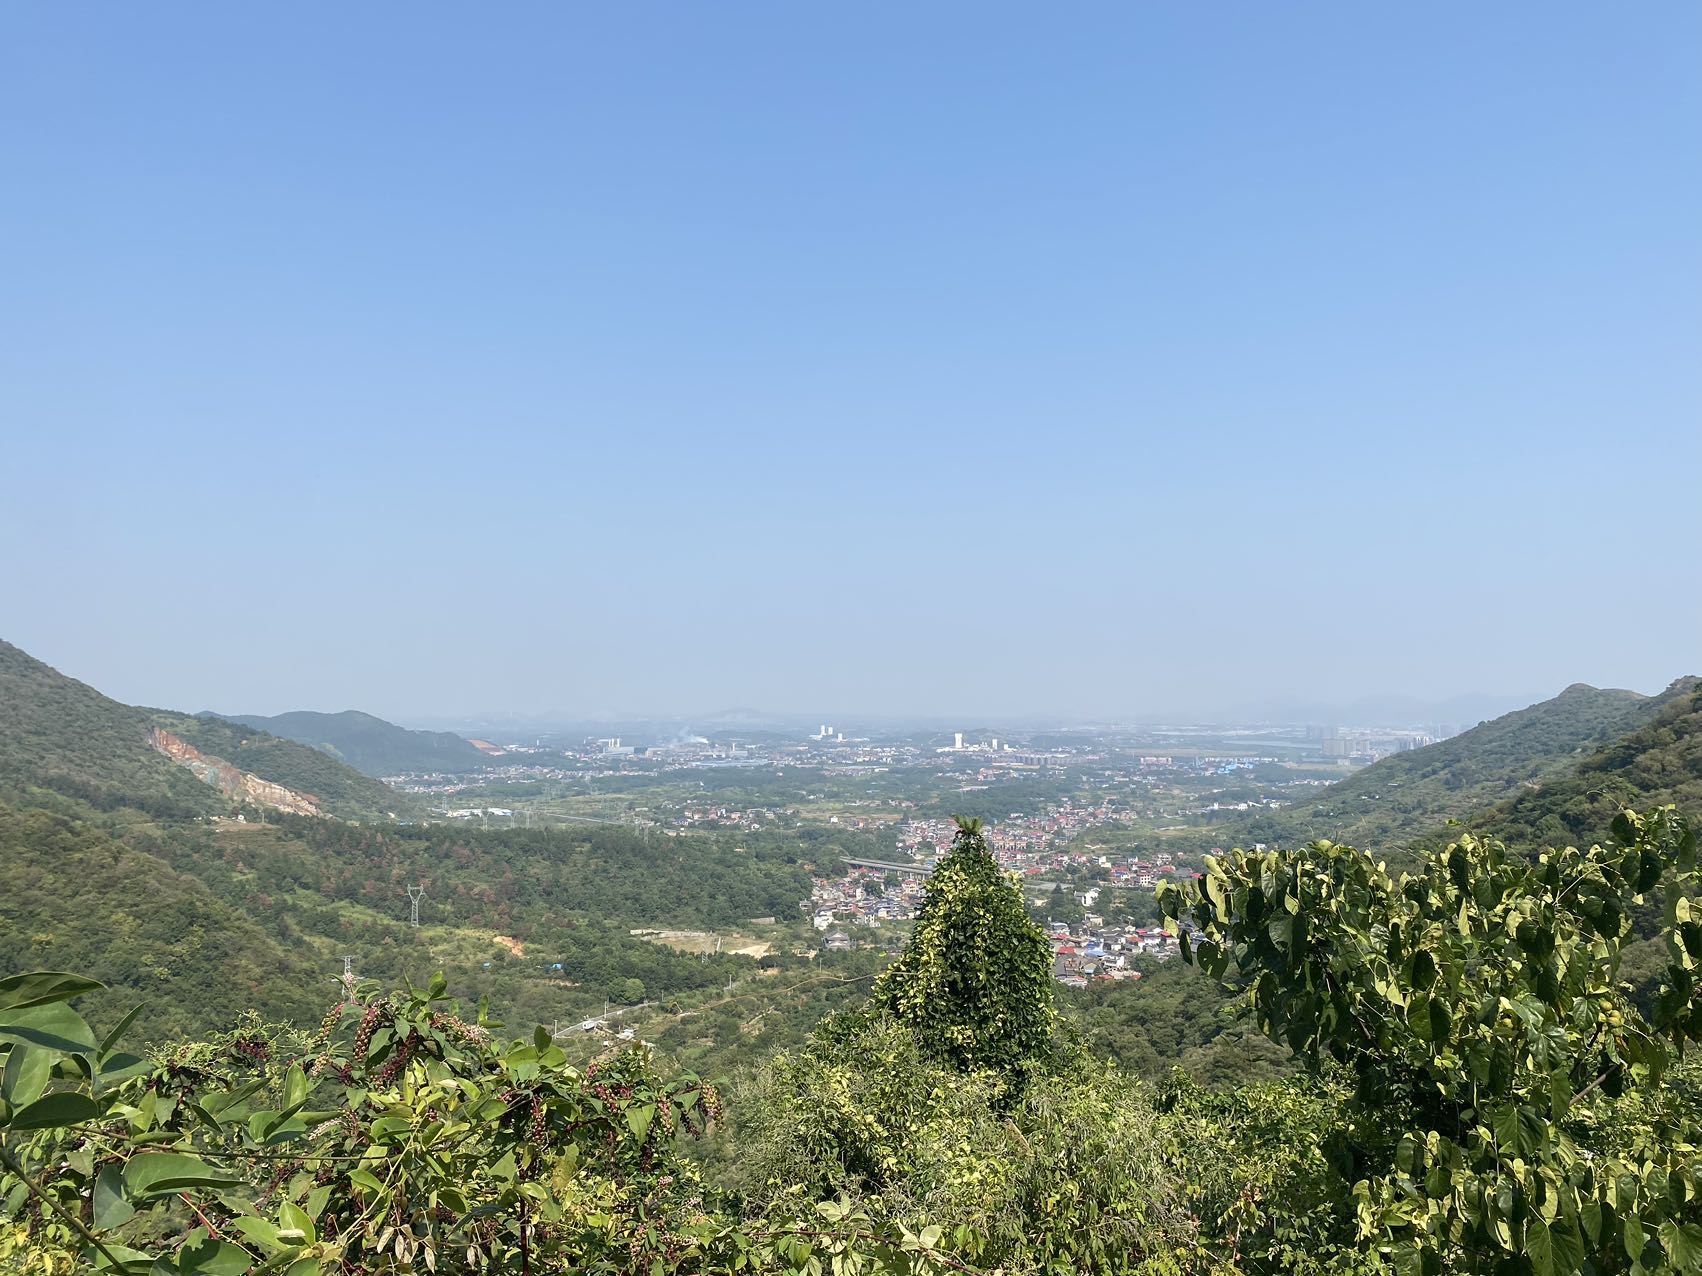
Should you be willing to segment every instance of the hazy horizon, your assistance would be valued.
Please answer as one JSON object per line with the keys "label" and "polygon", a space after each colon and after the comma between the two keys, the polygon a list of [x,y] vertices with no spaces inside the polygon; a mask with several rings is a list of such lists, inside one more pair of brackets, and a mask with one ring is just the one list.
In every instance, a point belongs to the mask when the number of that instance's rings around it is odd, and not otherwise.
{"label": "hazy horizon", "polygon": [[[1325,700],[1277,696],[1241,702],[1203,702],[1122,714],[1001,711],[970,706],[956,711],[876,710],[817,705],[802,709],[780,710],[753,705],[562,708],[541,704],[445,713],[432,707],[385,709],[364,703],[300,703],[264,707],[168,700],[123,694],[84,672],[56,665],[50,657],[24,647],[27,653],[121,701],[183,712],[211,712],[230,717],[270,717],[297,711],[325,713],[364,712],[413,729],[473,732],[482,727],[549,733],[580,727],[680,725],[694,723],[734,731],[740,726],[803,727],[829,721],[847,729],[1040,729],[1088,726],[1287,725],[1335,723],[1341,725],[1472,725],[1556,696],[1568,687],[1509,693],[1465,692],[1429,699],[1398,692],[1370,693],[1350,699]],[[1666,689],[1676,678],[1652,687],[1602,687],[1653,696]]]}
{"label": "hazy horizon", "polygon": [[1249,8],[949,4],[831,11],[774,4],[634,10],[517,4],[496,17],[429,5],[207,10],[16,5],[5,12],[8,301],[0,310],[0,636],[120,700],[235,713],[354,708],[410,723],[509,713],[690,717],[746,706],[771,715],[1130,721],[1393,698],[1533,702],[1578,681],[1651,693],[1702,668],[1702,570],[1691,490],[1702,467],[1702,226],[1700,8],[1670,2],[1624,13],[1575,5]]}

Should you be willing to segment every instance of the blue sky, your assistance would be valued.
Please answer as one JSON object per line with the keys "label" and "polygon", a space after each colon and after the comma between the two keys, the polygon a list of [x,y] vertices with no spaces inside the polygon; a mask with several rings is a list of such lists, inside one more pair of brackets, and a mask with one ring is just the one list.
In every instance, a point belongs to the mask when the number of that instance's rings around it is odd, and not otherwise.
{"label": "blue sky", "polygon": [[700,713],[720,708],[1131,717],[1368,695],[1548,694],[1575,680],[1652,690],[1702,665],[1702,573],[1695,497],[1702,454],[1702,9],[1694,5],[1011,5],[959,4],[17,6],[0,13],[0,635],[127,700],[237,711],[357,707],[408,718],[483,711]]}

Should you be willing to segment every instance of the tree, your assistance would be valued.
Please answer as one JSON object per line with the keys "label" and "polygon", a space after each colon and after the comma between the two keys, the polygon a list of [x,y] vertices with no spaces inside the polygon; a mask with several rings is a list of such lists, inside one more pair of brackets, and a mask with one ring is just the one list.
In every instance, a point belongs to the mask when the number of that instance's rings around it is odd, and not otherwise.
{"label": "tree", "polygon": [[915,1031],[922,1050],[963,1070],[994,1069],[1017,1082],[1048,1052],[1056,1024],[1051,976],[1051,951],[1044,932],[1029,918],[1014,880],[1000,869],[987,846],[980,820],[960,819],[952,848],[928,879],[912,939],[900,958],[884,973],[874,988],[870,1002]]}
{"label": "tree", "polygon": [[[1501,843],[1467,836],[1427,858],[1422,873],[1393,878],[1365,853],[1322,840],[1300,849],[1209,858],[1203,882],[1161,888],[1161,905],[1179,929],[1184,957],[1220,977],[1233,969],[1251,980],[1248,1000],[1262,1029],[1316,1069],[1342,1068],[1354,1087],[1336,1161],[1355,1181],[1360,1233],[1402,1272],[1435,1273],[1445,1268],[1510,1272],[1702,1270],[1702,1134],[1695,1105],[1675,1101],[1662,1085],[1676,1050],[1702,1036],[1696,968],[1702,952],[1695,831],[1671,807],[1615,820],[1613,846],[1543,851],[1533,860],[1510,855]],[[1666,894],[1666,978],[1646,1017],[1619,981],[1621,953],[1634,938],[1633,909],[1658,888]]]}

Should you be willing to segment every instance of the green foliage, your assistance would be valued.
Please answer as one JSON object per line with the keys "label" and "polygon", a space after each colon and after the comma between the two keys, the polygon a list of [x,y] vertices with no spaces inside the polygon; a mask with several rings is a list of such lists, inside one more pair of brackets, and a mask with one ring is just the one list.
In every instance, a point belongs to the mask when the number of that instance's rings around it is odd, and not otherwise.
{"label": "green foliage", "polygon": [[977,820],[962,820],[951,850],[930,876],[909,946],[876,984],[871,1001],[915,1032],[924,1051],[965,1070],[991,1069],[1016,1079],[1047,1054],[1056,1025],[1051,976],[1052,953],[1043,931],[1027,915],[1020,891],[994,860]]}
{"label": "green foliage", "polygon": [[1035,1077],[1013,1107],[997,1073],[965,1072],[923,1051],[915,1034],[891,1019],[863,1012],[832,1021],[803,1049],[780,1056],[738,1096],[738,1152],[731,1178],[756,1210],[797,1208],[796,1202],[840,1197],[860,1202],[878,1224],[915,1230],[932,1223],[970,1263],[1011,1273],[1084,1271],[1114,1273],[1188,1270],[1201,1258],[1191,1218],[1167,1161],[1166,1139],[1144,1089],[1111,1070],[1081,1064]]}
{"label": "green foliage", "polygon": [[[1590,1263],[1596,1271],[1699,1270],[1702,1250],[1691,1251],[1692,1230],[1702,1239],[1702,1177],[1696,1111],[1648,1107],[1679,1047],[1702,1036],[1696,967],[1702,956],[1702,923],[1693,912],[1697,873],[1695,833],[1675,810],[1619,817],[1614,846],[1544,851],[1533,861],[1510,856],[1500,843],[1466,837],[1427,859],[1423,873],[1392,878],[1365,854],[1333,843],[1211,860],[1202,883],[1160,888],[1166,913],[1181,925],[1184,956],[1219,976],[1233,970],[1249,980],[1248,1000],[1263,1029],[1317,1069],[1333,1062],[1351,1078],[1353,1105],[1343,1136],[1342,1161],[1354,1174],[1360,1233],[1403,1270],[1439,1271],[1447,1262],[1541,1275]],[[1622,950],[1632,936],[1632,910],[1657,888],[1666,892],[1667,981],[1646,1018],[1617,979]],[[1624,1100],[1666,1114],[1650,1121],[1647,1137],[1603,1143],[1596,1135]]]}
{"label": "green foliage", "polygon": [[1092,983],[1084,990],[1063,992],[1066,1005],[1072,1010],[1085,1046],[1097,1056],[1108,1056],[1124,1069],[1155,1084],[1166,1081],[1179,1066],[1201,1085],[1216,1091],[1274,1079],[1294,1071],[1288,1051],[1267,1040],[1250,1021],[1239,998],[1193,966],[1174,960],[1147,959],[1137,963],[1142,979]]}
{"label": "green foliage", "polygon": [[1348,1097],[1336,1078],[1294,1077],[1231,1089],[1207,1090],[1177,1071],[1161,1086],[1155,1100],[1171,1168],[1207,1242],[1222,1263],[1240,1271],[1311,1276],[1381,1271],[1382,1264],[1358,1242],[1352,1184],[1342,1173],[1330,1150],[1339,1140]]}
{"label": "green foliage", "polygon": [[315,1012],[314,969],[295,946],[285,946],[228,900],[160,856],[127,844],[94,827],[42,811],[18,811],[0,802],[0,970],[26,969],[45,963],[85,971],[116,989],[91,995],[90,1008],[96,1013],[117,1015],[140,998],[148,1001],[143,1036],[152,1040],[234,1022],[246,1007],[263,1004],[273,1015],[305,1018]]}
{"label": "green foliage", "polygon": [[819,1202],[793,1214],[780,1209],[743,1223],[718,1208],[679,1151],[679,1140],[701,1134],[720,1114],[715,1089],[691,1075],[664,1081],[633,1051],[580,1072],[545,1033],[500,1045],[486,1023],[467,1024],[444,999],[443,980],[402,995],[366,996],[333,1009],[310,1039],[249,1025],[237,1033],[186,1046],[153,1063],[120,1050],[122,1026],[100,1039],[66,1003],[90,985],[77,977],[40,973],[0,981],[0,1262],[9,1270],[55,1274],[77,1267],[142,1276],[240,1276],[247,1272],[311,1276],[389,1271],[492,1273],[561,1270],[640,1273],[768,1271],[918,1274],[943,1268],[939,1228],[884,1233],[850,1203]]}

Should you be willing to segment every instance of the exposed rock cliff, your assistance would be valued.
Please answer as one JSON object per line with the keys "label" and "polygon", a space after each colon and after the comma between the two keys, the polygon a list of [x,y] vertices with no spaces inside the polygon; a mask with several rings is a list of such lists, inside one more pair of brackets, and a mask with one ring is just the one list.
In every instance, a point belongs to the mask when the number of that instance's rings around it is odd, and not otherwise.
{"label": "exposed rock cliff", "polygon": [[150,732],[149,743],[156,751],[189,770],[204,782],[216,788],[234,800],[295,814],[320,816],[319,800],[315,797],[260,778],[237,768],[223,759],[206,754],[167,730],[155,726]]}

